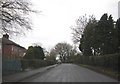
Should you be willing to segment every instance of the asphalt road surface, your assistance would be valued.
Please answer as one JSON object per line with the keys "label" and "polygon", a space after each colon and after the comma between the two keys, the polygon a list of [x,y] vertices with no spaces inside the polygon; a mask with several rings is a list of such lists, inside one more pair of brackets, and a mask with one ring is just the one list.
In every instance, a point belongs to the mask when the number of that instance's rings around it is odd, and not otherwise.
{"label": "asphalt road surface", "polygon": [[117,82],[117,80],[115,80],[109,77],[93,71],[79,66],[78,65],[70,64],[61,64],[57,66],[56,67],[49,70],[43,73],[38,74],[35,76],[28,79],[23,80],[22,82]]}

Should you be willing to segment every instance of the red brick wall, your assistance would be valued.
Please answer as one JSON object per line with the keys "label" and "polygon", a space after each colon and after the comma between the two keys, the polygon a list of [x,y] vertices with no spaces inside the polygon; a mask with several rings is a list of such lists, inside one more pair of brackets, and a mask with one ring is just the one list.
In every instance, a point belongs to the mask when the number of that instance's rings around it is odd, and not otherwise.
{"label": "red brick wall", "polygon": [[3,48],[3,54],[5,58],[12,59],[18,59],[22,57],[23,57],[24,52],[25,54],[25,49],[19,47],[14,45],[4,45]]}
{"label": "red brick wall", "polygon": [[2,48],[3,49],[2,52],[4,58],[10,58],[11,54],[12,54],[11,51],[11,46],[9,45],[3,45]]}

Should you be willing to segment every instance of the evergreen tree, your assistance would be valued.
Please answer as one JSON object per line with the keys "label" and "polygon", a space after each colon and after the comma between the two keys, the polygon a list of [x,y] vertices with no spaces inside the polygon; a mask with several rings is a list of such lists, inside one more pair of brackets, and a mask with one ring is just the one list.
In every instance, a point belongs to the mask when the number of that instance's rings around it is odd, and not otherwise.
{"label": "evergreen tree", "polygon": [[42,61],[45,57],[43,50],[44,49],[39,46],[35,46],[34,49],[34,53],[35,59],[42,59]]}
{"label": "evergreen tree", "polygon": [[24,59],[34,59],[34,51],[33,46],[29,46],[29,47],[24,57]]}
{"label": "evergreen tree", "polygon": [[119,18],[116,23],[116,37],[118,41],[117,51],[120,52],[120,18]]}
{"label": "evergreen tree", "polygon": [[91,18],[89,18],[89,22],[87,24],[85,28],[82,36],[80,40],[80,43],[79,48],[81,52],[82,50],[83,54],[83,55],[88,56],[93,55],[92,50],[94,45],[93,41],[94,43],[94,34],[95,28],[97,24],[97,22],[95,18],[93,17]]}
{"label": "evergreen tree", "polygon": [[89,18],[89,20],[85,26],[83,33],[81,35],[79,49],[83,54],[84,56],[97,55],[102,55],[109,54],[118,53],[116,52],[120,51],[120,19],[118,19],[116,23],[116,28],[115,25],[112,15],[108,16],[109,15],[105,13],[100,19],[98,22],[95,18]]}
{"label": "evergreen tree", "polygon": [[115,33],[114,22],[111,15],[110,14],[109,18],[107,14],[104,14],[101,18],[99,22],[98,23],[98,27],[96,31],[96,38],[97,38],[99,42],[97,44],[100,46],[97,46],[100,51],[100,54],[103,54],[101,55],[106,54],[111,54],[116,52],[116,46],[115,37]]}
{"label": "evergreen tree", "polygon": [[26,55],[23,57],[26,59],[39,59],[43,60],[45,57],[43,50],[44,49],[39,46],[33,46],[35,47],[31,46],[30,46],[27,51]]}

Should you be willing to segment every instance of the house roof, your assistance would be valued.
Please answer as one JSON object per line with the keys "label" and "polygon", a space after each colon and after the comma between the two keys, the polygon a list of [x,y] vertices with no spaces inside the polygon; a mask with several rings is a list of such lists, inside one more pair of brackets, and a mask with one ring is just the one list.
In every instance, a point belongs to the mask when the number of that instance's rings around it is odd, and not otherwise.
{"label": "house roof", "polygon": [[25,49],[25,48],[14,42],[8,39],[3,37],[2,40],[2,44],[5,45],[13,45],[19,47],[23,49]]}

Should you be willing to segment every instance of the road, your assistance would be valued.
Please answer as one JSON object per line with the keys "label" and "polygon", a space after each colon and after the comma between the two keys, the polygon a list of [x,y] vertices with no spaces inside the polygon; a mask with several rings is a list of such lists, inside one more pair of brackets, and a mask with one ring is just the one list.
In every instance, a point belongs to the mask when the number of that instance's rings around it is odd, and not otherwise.
{"label": "road", "polygon": [[28,79],[23,80],[22,82],[117,82],[117,80],[115,80],[109,77],[93,71],[79,66],[78,65],[70,64],[61,64],[57,66],[56,67],[49,70],[48,71],[41,74],[37,74],[37,75]]}

